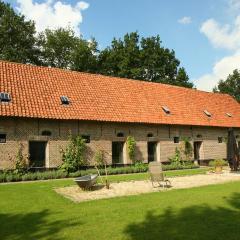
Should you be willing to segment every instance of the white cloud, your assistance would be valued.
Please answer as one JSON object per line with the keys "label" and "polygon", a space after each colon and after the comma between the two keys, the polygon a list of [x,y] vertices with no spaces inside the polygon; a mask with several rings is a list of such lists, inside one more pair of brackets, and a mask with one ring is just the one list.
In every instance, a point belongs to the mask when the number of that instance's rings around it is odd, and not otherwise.
{"label": "white cloud", "polygon": [[178,23],[186,25],[186,24],[190,24],[192,22],[191,17],[185,16],[183,17],[182,18],[178,20]]}
{"label": "white cloud", "polygon": [[89,6],[89,4],[83,1],[78,1],[75,5],[67,4],[61,1],[53,0],[45,0],[39,4],[33,0],[17,0],[18,5],[17,9],[29,19],[34,20],[36,24],[36,30],[39,32],[45,30],[46,28],[55,29],[59,27],[66,27],[71,26],[76,34],[80,34],[80,23],[82,23],[83,19],[82,15],[82,11],[87,9]]}
{"label": "white cloud", "polygon": [[201,32],[208,38],[212,45],[216,48],[223,48],[231,50],[235,50],[240,48],[240,15],[238,16],[237,16],[234,22],[231,27],[229,24],[221,25],[216,21],[213,19],[209,19],[203,23],[200,29],[200,33]]}
{"label": "white cloud", "polygon": [[228,75],[232,73],[234,69],[240,69],[240,52],[236,52],[235,54],[228,56],[225,57],[220,60],[214,64],[213,68],[211,73],[206,74],[197,79],[193,80],[197,88],[206,91],[212,91],[213,87],[217,85],[218,81],[221,79],[226,79]]}
{"label": "white cloud", "polygon": [[[199,31],[204,34],[208,39],[214,48],[220,48],[229,50],[233,53],[224,57],[215,63],[211,72],[201,76],[197,79],[193,80],[198,89],[207,91],[211,91],[213,87],[217,85],[218,81],[221,79],[225,80],[228,75],[232,73],[234,69],[240,69],[240,15],[235,15],[235,21],[231,24],[222,24],[218,23],[215,19],[209,19],[204,22],[203,23]],[[230,12],[240,10],[240,0],[228,0],[229,7],[230,8],[226,10]]]}

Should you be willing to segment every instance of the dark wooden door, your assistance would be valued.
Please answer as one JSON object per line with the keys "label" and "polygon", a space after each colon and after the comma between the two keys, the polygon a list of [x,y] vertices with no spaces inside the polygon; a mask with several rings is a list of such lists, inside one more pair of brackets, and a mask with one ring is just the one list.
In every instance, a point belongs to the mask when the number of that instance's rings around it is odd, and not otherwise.
{"label": "dark wooden door", "polygon": [[156,153],[157,143],[155,142],[148,142],[148,162],[157,161],[157,157]]}
{"label": "dark wooden door", "polygon": [[194,158],[195,160],[199,160],[200,158],[200,149],[202,142],[201,141],[197,141],[195,142],[194,143]]}
{"label": "dark wooden door", "polygon": [[115,164],[123,163],[123,147],[124,143],[122,142],[113,142],[112,145],[112,163]]}
{"label": "dark wooden door", "polygon": [[32,141],[30,142],[29,143],[29,152],[30,166],[33,167],[45,167],[46,153],[46,142],[40,141]]}

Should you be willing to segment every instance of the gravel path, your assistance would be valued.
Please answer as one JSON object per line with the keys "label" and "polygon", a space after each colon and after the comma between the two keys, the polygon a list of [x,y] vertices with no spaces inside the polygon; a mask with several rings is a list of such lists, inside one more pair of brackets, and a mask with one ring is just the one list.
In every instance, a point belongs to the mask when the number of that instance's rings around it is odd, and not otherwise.
{"label": "gravel path", "polygon": [[226,171],[222,174],[217,174],[211,173],[203,175],[195,175],[189,176],[168,178],[171,182],[172,187],[164,190],[162,187],[152,187],[151,181],[133,181],[127,182],[111,183],[109,190],[104,187],[99,185],[94,187],[93,191],[83,191],[77,186],[73,186],[60,188],[56,188],[55,191],[60,194],[70,199],[75,202],[79,202],[92,200],[132,195],[136,195],[144,193],[163,191],[174,189],[178,189],[189,188],[207,185],[224,183],[234,181],[240,181],[240,173],[231,173],[228,171]]}

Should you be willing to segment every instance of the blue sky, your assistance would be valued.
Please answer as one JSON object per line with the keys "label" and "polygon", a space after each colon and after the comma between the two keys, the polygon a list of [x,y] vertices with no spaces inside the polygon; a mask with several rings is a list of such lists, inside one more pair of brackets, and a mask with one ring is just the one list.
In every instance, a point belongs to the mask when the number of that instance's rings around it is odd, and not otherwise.
{"label": "blue sky", "polygon": [[40,30],[48,26],[53,28],[59,26],[71,23],[77,33],[81,33],[83,37],[88,39],[93,36],[97,39],[100,47],[104,47],[110,44],[113,37],[122,37],[125,33],[137,30],[141,36],[151,36],[159,34],[164,46],[175,50],[177,58],[181,61],[181,65],[186,68],[190,78],[199,89],[207,90],[211,90],[220,78],[225,78],[234,68],[240,68],[240,56],[239,52],[240,46],[240,17],[238,13],[240,9],[240,0],[203,0],[199,1],[185,0],[109,0],[87,0],[83,1],[73,0],[11,0],[10,3],[29,18],[35,20]]}

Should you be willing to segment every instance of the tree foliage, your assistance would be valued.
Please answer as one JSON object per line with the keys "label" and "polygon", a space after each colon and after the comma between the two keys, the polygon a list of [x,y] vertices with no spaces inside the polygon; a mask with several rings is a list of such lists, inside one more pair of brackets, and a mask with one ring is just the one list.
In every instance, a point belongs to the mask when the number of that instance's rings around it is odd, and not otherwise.
{"label": "tree foliage", "polygon": [[34,22],[30,21],[26,21],[24,16],[16,13],[14,11],[9,4],[0,1],[0,59],[24,63],[29,63],[40,64],[39,59],[39,52],[36,46],[35,31],[35,27]]}
{"label": "tree foliage", "polygon": [[74,31],[70,28],[60,28],[53,30],[47,29],[43,32],[39,34],[38,39],[38,46],[40,46],[41,52],[41,60],[44,65],[55,67],[75,70],[79,71],[92,72],[96,71],[96,60],[97,44],[94,39],[89,42],[75,35]]}
{"label": "tree foliage", "polygon": [[180,61],[175,56],[175,52],[161,46],[160,36],[152,37],[140,38],[137,32],[131,32],[133,33],[126,34],[123,39],[114,39],[111,46],[101,51],[99,55],[98,63],[99,65],[98,69],[101,74],[143,80],[164,83],[192,88],[193,84],[189,80],[184,68],[179,68]]}
{"label": "tree foliage", "polygon": [[240,71],[236,69],[235,69],[232,74],[229,74],[226,80],[221,80],[219,81],[217,86],[212,90],[215,92],[219,92],[228,94],[232,96],[239,102],[240,102]]}

